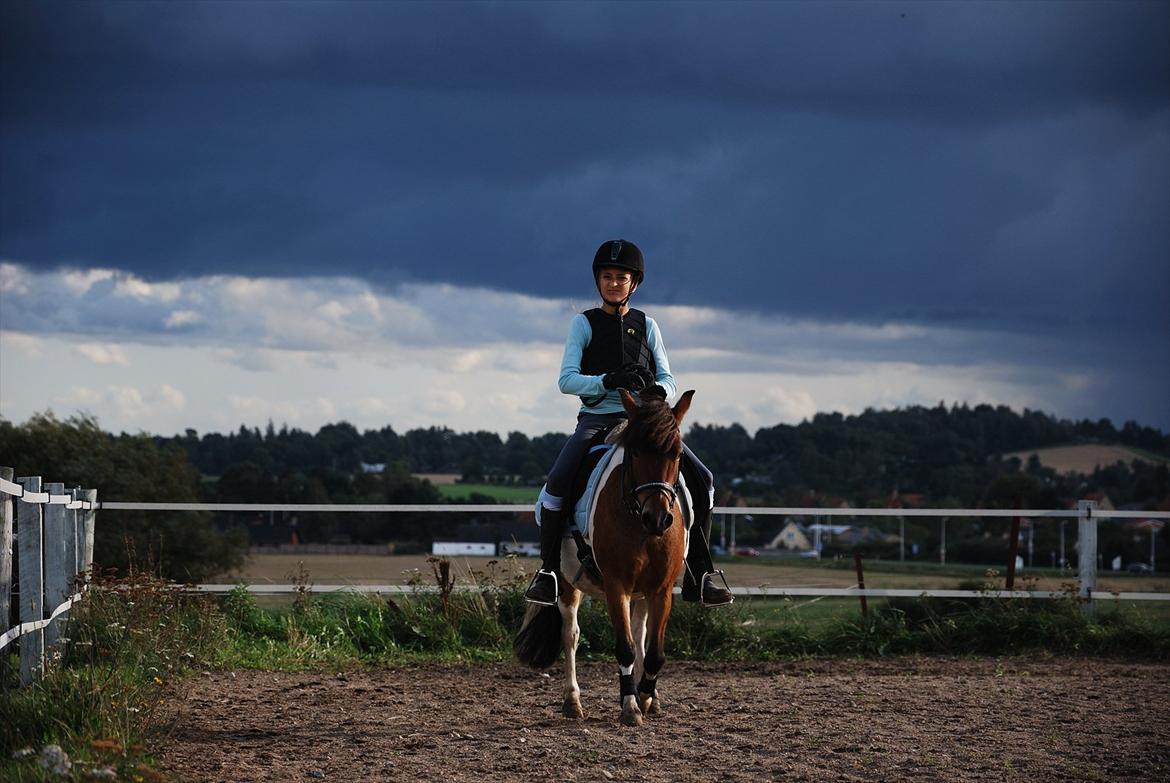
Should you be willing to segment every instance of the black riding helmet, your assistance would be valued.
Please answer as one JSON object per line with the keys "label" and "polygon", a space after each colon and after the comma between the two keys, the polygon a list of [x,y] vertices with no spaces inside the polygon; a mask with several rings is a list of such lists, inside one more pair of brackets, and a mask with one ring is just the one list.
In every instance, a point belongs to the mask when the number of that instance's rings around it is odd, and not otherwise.
{"label": "black riding helmet", "polygon": [[620,239],[605,241],[597,250],[592,266],[595,282],[602,267],[614,267],[629,270],[633,275],[635,284],[641,284],[644,276],[644,264],[642,252],[634,243]]}

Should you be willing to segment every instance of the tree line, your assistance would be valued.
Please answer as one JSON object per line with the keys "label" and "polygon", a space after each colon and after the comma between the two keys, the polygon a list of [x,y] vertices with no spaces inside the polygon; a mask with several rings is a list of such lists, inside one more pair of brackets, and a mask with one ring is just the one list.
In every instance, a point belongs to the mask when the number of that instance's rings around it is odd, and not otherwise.
{"label": "tree line", "polygon": [[[1019,501],[1026,507],[1057,507],[1094,491],[1107,493],[1115,504],[1154,508],[1170,499],[1170,436],[1130,421],[1117,428],[1108,419],[1068,421],[1034,411],[1016,412],[1006,406],[937,405],[843,415],[819,414],[799,424],[761,428],[753,435],[740,425],[692,425],[685,440],[715,473],[720,504],[742,498],[753,505],[802,506],[846,502],[855,507],[886,505],[894,492],[933,507],[1008,507]],[[97,488],[104,499],[292,503],[442,503],[438,490],[415,473],[457,473],[466,480],[539,485],[568,435],[452,431],[444,426],[397,432],[391,426],[362,431],[345,422],[327,424],[314,433],[290,427],[242,428],[230,434],[187,432],[174,437],[106,433],[92,417],[78,416],[62,421],[46,413],[17,426],[0,418],[0,455],[21,473]],[[106,565],[124,566],[132,552],[149,553],[168,576],[197,580],[240,563],[246,539],[238,527],[250,524],[253,538],[266,525],[289,525],[291,518],[103,512],[95,558]],[[377,543],[392,540],[426,546],[436,534],[450,533],[465,518],[458,514],[337,515],[313,513],[295,519],[297,537],[304,542],[337,540]],[[1004,453],[1072,443],[1120,443],[1148,453],[1152,461],[1100,467],[1089,476],[1061,475],[1033,460],[1006,459]],[[757,544],[770,537],[777,519],[742,525],[739,540]],[[996,521],[976,528],[971,536],[999,538]],[[921,534],[925,553],[932,545],[929,526]]]}

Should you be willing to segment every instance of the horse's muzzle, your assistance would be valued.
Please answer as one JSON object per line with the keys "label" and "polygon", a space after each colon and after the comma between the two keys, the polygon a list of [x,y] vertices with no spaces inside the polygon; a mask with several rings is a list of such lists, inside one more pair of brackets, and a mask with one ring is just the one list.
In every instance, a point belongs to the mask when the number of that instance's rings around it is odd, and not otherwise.
{"label": "horse's muzzle", "polygon": [[643,526],[650,535],[663,536],[674,522],[674,517],[673,510],[668,508],[664,510],[645,509],[642,514],[642,522]]}

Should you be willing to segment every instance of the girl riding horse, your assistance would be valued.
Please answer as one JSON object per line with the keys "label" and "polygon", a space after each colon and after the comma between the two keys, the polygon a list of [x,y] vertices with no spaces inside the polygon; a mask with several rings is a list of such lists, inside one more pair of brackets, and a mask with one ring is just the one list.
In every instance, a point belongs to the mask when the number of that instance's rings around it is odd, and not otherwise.
{"label": "girl riding horse", "polygon": [[[595,282],[603,304],[573,317],[562,360],[559,384],[561,392],[582,398],[576,429],[554,463],[541,496],[541,522],[540,545],[542,564],[525,594],[528,602],[551,605],[557,601],[561,562],[561,547],[570,512],[568,497],[577,469],[595,434],[627,417],[618,389],[637,392],[657,385],[667,399],[675,397],[677,390],[657,323],[643,312],[629,307],[629,299],[645,278],[643,255],[634,243],[619,239],[605,242],[598,248],[592,265]],[[714,569],[709,546],[714,491],[712,474],[684,444],[681,470],[688,485],[693,488],[694,522],[687,560],[682,595],[686,601],[702,601],[704,606],[727,605],[734,600],[729,590],[714,583],[713,577],[723,573]]]}

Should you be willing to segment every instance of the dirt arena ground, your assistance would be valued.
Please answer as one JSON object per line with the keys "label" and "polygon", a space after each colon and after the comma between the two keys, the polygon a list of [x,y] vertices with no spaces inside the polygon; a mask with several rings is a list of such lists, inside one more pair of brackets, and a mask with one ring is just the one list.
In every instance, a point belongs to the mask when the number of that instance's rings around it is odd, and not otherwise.
{"label": "dirt arena ground", "polygon": [[586,717],[582,722],[560,717],[561,671],[555,666],[548,677],[512,664],[365,670],[329,675],[241,671],[204,674],[184,706],[175,733],[160,754],[164,768],[180,781],[469,781],[906,781],[1149,781],[1170,779],[1170,666],[1097,660],[913,659],[867,661],[841,660],[740,665],[670,662],[660,685],[666,711],[637,729],[619,726],[614,665],[590,664],[579,671]]}
{"label": "dirt arena ground", "polygon": [[[241,571],[211,580],[217,582],[288,583],[302,561],[313,584],[403,584],[415,573],[421,574],[423,584],[434,584],[426,555],[372,555],[284,554],[254,555]],[[765,585],[776,587],[850,587],[857,583],[852,568],[829,568],[782,559],[760,557],[735,560],[718,566],[726,569],[729,582],[734,586],[753,587]],[[958,588],[961,577],[927,573],[883,573],[877,563],[867,569],[866,585],[872,588]],[[1098,578],[1099,590],[1170,592],[1170,576],[1139,576],[1101,572]],[[491,557],[453,557],[454,571],[461,579],[469,570],[483,572]],[[526,571],[529,576],[538,564],[536,558],[518,558],[514,564],[515,568]],[[1036,583],[1041,590],[1061,590],[1061,579],[1045,578]]]}

